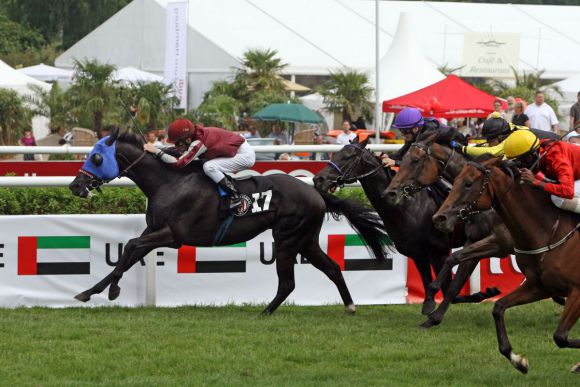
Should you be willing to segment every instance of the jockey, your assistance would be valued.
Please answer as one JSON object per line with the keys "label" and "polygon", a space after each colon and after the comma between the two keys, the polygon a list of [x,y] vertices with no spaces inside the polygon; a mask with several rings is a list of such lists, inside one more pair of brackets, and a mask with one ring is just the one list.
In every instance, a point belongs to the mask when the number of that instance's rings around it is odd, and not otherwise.
{"label": "jockey", "polygon": [[531,131],[537,136],[542,139],[560,139],[555,133],[541,130],[531,129],[524,126],[519,126],[509,123],[500,116],[499,112],[493,112],[490,117],[484,122],[482,130],[482,136],[488,141],[480,146],[466,146],[454,140],[450,144],[451,147],[456,149],[465,154],[475,157],[484,154],[490,154],[494,156],[500,156],[504,154],[504,149],[505,141],[515,130],[526,130]]}
{"label": "jockey", "polygon": [[[541,140],[532,132],[527,130],[518,130],[507,138],[504,148],[506,158],[516,160],[521,167],[521,180],[533,186],[552,194],[551,200],[559,208],[573,212],[580,213],[580,147],[563,141]],[[540,172],[553,181],[548,181],[541,176],[536,175],[535,172]],[[537,164],[538,157],[540,160]]]}
{"label": "jockey", "polygon": [[144,150],[154,154],[159,159],[177,168],[185,167],[192,161],[198,159],[206,160],[203,166],[204,173],[231,196],[230,208],[236,208],[241,202],[238,191],[230,179],[226,178],[225,173],[237,172],[252,167],[255,162],[255,152],[242,136],[220,128],[205,127],[194,125],[188,120],[183,118],[175,121],[169,126],[168,135],[168,142],[173,143],[182,154],[179,158],[175,158],[152,144],[144,144]]}

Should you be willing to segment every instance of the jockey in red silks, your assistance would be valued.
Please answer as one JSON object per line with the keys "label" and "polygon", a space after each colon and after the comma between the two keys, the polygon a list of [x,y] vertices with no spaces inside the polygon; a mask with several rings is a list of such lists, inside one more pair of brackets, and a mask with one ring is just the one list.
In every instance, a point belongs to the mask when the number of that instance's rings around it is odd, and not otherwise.
{"label": "jockey in red silks", "polygon": [[239,192],[230,180],[226,178],[225,173],[232,173],[251,168],[255,162],[255,152],[242,136],[220,128],[208,127],[192,124],[189,120],[181,118],[175,121],[169,126],[168,135],[168,142],[173,143],[182,154],[178,159],[166,153],[161,149],[152,144],[144,144],[144,150],[152,153],[161,160],[177,168],[184,167],[194,160],[199,159],[205,160],[203,167],[204,173],[231,196],[230,208],[236,208],[240,203]]}

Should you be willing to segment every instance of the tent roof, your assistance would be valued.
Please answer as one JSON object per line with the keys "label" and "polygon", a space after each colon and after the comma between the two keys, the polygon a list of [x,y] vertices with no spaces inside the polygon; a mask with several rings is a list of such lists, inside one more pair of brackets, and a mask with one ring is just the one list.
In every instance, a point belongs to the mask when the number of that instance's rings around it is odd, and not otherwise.
{"label": "tent roof", "polygon": [[20,94],[30,94],[31,92],[28,85],[35,85],[39,86],[45,90],[50,90],[51,86],[50,84],[40,81],[16,70],[11,67],[4,62],[0,60],[0,87],[11,89],[16,91]]}
{"label": "tent roof", "polygon": [[436,69],[434,65],[425,58],[415,36],[412,15],[406,12],[401,12],[398,27],[394,38],[389,50],[381,60],[379,66],[379,79],[380,83],[379,92],[379,100],[382,101],[404,95],[432,84],[446,78],[443,74]]}
{"label": "tent roof", "polygon": [[26,75],[42,81],[59,81],[57,80],[69,81],[72,79],[73,71],[67,69],[63,69],[47,65],[42,63],[37,65],[26,67],[17,70],[17,71]]}
{"label": "tent roof", "polygon": [[[289,64],[286,72],[296,74],[328,74],[328,71],[348,67],[360,70],[372,70],[375,62],[375,2],[371,0],[251,0],[243,1],[221,0],[189,0],[189,46],[188,67],[193,71],[219,70],[225,73],[248,48],[270,48],[278,50],[282,59]],[[380,57],[384,56],[392,42],[401,12],[410,12],[421,25],[415,29],[419,44],[428,60],[436,66],[446,65],[452,68],[463,66],[463,33],[468,32],[515,32],[521,34],[519,70],[546,69],[545,77],[561,79],[574,74],[580,61],[580,40],[577,33],[580,8],[571,6],[459,3],[419,1],[380,1]],[[150,71],[163,72],[165,17],[163,10],[169,0],[135,0],[56,59],[58,66],[72,67],[72,58],[94,57],[119,66],[133,66]],[[565,52],[566,60],[561,59]]]}
{"label": "tent roof", "polygon": [[132,67],[125,67],[115,71],[112,76],[113,80],[126,81],[134,83],[141,82],[149,83],[154,82],[163,82],[163,77],[155,74],[140,70],[136,68]]}
{"label": "tent roof", "polygon": [[415,107],[422,111],[425,115],[447,118],[466,117],[485,117],[493,111],[493,103],[496,99],[496,97],[478,89],[454,75],[449,75],[447,78],[432,85],[403,96],[389,100],[383,102],[383,112],[398,112],[406,107]]}

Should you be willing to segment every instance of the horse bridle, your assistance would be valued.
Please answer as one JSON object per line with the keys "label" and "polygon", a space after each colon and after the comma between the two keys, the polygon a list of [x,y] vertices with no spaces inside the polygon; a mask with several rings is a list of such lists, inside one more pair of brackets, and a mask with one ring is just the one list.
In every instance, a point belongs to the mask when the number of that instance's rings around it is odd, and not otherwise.
{"label": "horse bridle", "polygon": [[[478,170],[483,174],[483,182],[479,193],[476,199],[467,204],[467,206],[459,210],[457,217],[462,221],[466,221],[474,215],[481,213],[482,211],[477,209],[477,205],[481,197],[488,187],[490,179],[491,171],[489,168],[486,168],[479,164],[470,160],[467,164],[468,164],[474,167]],[[496,207],[493,203],[491,207]]]}
{"label": "horse bridle", "polygon": [[112,179],[102,179],[95,176],[89,172],[83,169],[80,169],[79,172],[82,173],[90,178],[88,186],[90,187],[88,191],[95,189],[99,190],[100,186],[109,182],[116,178],[119,178],[127,175],[130,170],[144,158],[147,152],[143,150],[143,153],[132,162],[123,155],[118,153],[115,155],[124,159],[129,165],[118,174],[118,176]]}
{"label": "horse bridle", "polygon": [[[417,142],[413,142],[411,146],[423,151],[427,158],[433,158],[442,166],[442,170],[440,171],[439,176],[442,176],[449,164],[455,152],[455,148],[453,148],[451,153],[445,162],[442,161],[432,156],[430,146],[423,143]],[[407,199],[411,198],[415,194],[426,188],[426,186],[414,184],[414,183],[403,186],[402,191],[403,191],[402,196]]]}
{"label": "horse bridle", "polygon": [[340,166],[335,163],[331,160],[327,162],[332,168],[336,170],[339,174],[336,179],[331,182],[341,189],[346,184],[350,184],[370,176],[376,173],[382,167],[381,163],[370,171],[364,173],[360,175],[350,176],[348,175],[351,171],[360,161],[364,159],[365,155],[370,152],[365,148],[358,146],[355,144],[348,144],[344,147],[351,147],[359,151],[359,154],[354,161],[350,162],[347,168],[343,171]]}

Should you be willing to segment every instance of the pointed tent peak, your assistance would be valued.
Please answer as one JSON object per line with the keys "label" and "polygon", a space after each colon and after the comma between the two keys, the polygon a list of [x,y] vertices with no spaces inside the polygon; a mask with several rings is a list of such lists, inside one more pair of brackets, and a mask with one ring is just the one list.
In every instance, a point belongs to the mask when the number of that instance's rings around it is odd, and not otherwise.
{"label": "pointed tent peak", "polygon": [[113,80],[132,82],[134,83],[139,82],[151,83],[154,82],[163,82],[163,77],[158,75],[141,70],[134,67],[129,66],[116,70],[113,74]]}
{"label": "pointed tent peak", "polygon": [[413,15],[407,12],[401,12],[397,29],[391,45],[386,53],[381,60],[379,66],[380,76],[379,95],[380,101],[404,95],[432,84],[445,78],[424,55],[415,35],[413,21]]}
{"label": "pointed tent peak", "polygon": [[40,64],[17,69],[19,72],[34,78],[41,81],[72,81],[73,71],[52,66],[41,63]]}

